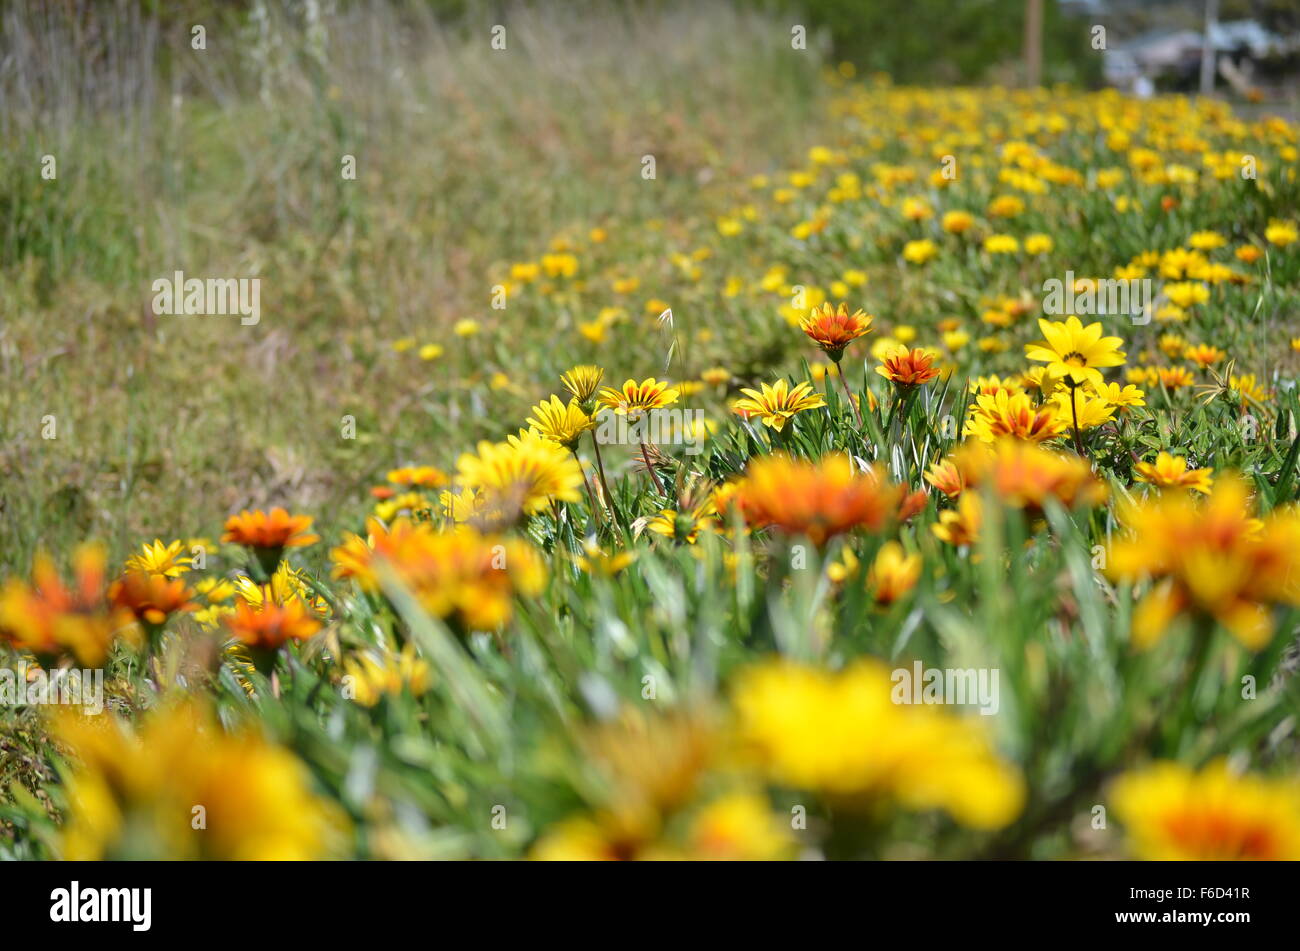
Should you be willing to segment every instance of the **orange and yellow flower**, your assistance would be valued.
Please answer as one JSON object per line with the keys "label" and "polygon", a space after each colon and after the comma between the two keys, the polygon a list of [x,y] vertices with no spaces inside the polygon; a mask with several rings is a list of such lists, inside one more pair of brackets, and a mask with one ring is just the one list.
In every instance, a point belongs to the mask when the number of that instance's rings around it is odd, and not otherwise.
{"label": "orange and yellow flower", "polygon": [[1292,779],[1277,779],[1232,773],[1221,759],[1198,771],[1176,762],[1158,762],[1118,777],[1109,795],[1117,816],[1125,826],[1132,851],[1138,858],[1149,860],[1233,861],[1237,860],[1294,861],[1300,858],[1300,783]]}
{"label": "orange and yellow flower", "polygon": [[1248,482],[1232,472],[1218,478],[1209,497],[1201,502],[1188,492],[1161,493],[1144,501],[1121,505],[1118,514],[1126,533],[1109,547],[1107,573],[1116,580],[1152,582],[1152,586],[1134,612],[1132,637],[1139,650],[1156,645],[1180,614],[1218,622],[1249,650],[1259,650],[1271,640],[1275,628],[1271,608],[1277,604],[1300,605],[1300,513],[1293,508],[1276,509],[1261,520],[1254,517]]}
{"label": "orange and yellow flower", "polygon": [[999,389],[994,393],[977,395],[963,433],[988,443],[1006,436],[1037,443],[1056,438],[1066,432],[1069,423],[1057,404],[1049,402],[1039,407],[1028,394]]}
{"label": "orange and yellow flower", "polygon": [[868,572],[866,584],[877,604],[884,605],[892,604],[904,597],[915,587],[922,571],[922,559],[919,554],[906,552],[898,542],[891,540],[882,545]]}
{"label": "orange and yellow flower", "polygon": [[386,577],[408,589],[428,613],[454,622],[464,630],[493,629],[511,619],[514,595],[531,596],[538,594],[546,582],[546,567],[534,549],[524,541],[479,532],[465,525],[456,531],[438,532],[430,524],[398,519],[390,528],[373,519],[368,525],[368,538],[352,535],[331,552],[335,577],[352,578],[364,591],[382,592]]}
{"label": "orange and yellow flower", "polygon": [[836,309],[828,302],[809,311],[799,322],[800,329],[827,354],[832,361],[838,362],[849,343],[871,331],[872,316],[865,314],[861,309],[850,312],[846,303],[840,303]]}
{"label": "orange and yellow flower", "polygon": [[680,395],[680,390],[665,381],[659,381],[653,378],[648,378],[638,383],[632,379],[626,380],[621,389],[607,388],[603,389],[599,397],[599,403],[613,412],[631,417],[638,417],[644,412],[663,408],[677,401]]}
{"label": "orange and yellow flower", "polygon": [[1162,451],[1158,455],[1154,463],[1140,462],[1135,467],[1137,481],[1148,483],[1161,488],[1185,488],[1208,495],[1211,491],[1213,470],[1208,468],[1196,469],[1189,469],[1187,459],[1183,457],[1177,457]]}
{"label": "orange and yellow flower", "polygon": [[222,620],[236,641],[255,651],[275,651],[288,642],[305,640],[315,635],[321,629],[321,622],[301,599],[292,598],[281,601],[267,595],[256,603],[242,599],[237,600],[233,613],[223,616]]}
{"label": "orange and yellow flower", "polygon": [[245,510],[228,518],[224,526],[222,541],[234,542],[252,549],[264,571],[271,573],[279,562],[286,548],[306,546],[319,541],[319,536],[309,531],[314,520],[308,515],[290,515],[283,507],[277,507],[268,512],[261,510],[251,511]]}
{"label": "orange and yellow flower", "polygon": [[138,621],[155,628],[164,624],[171,614],[196,610],[200,607],[193,599],[195,592],[181,579],[138,571],[129,571],[109,586],[108,597],[113,604],[130,612]]}
{"label": "orange and yellow flower", "polygon": [[105,581],[106,556],[102,546],[88,543],[78,547],[73,556],[75,582],[70,586],[64,583],[51,559],[42,553],[34,557],[30,585],[16,577],[9,578],[0,590],[0,638],[19,649],[30,651],[45,665],[65,656],[71,656],[88,667],[103,667],[114,641],[134,635],[133,615],[106,600]]}
{"label": "orange and yellow flower", "polygon": [[802,382],[791,388],[786,379],[780,378],[774,384],[760,383],[760,390],[742,388],[743,398],[736,401],[732,407],[734,412],[744,417],[758,416],[762,424],[779,432],[783,431],[785,424],[796,414],[806,410],[824,407],[826,403],[822,396],[813,391],[810,382]]}
{"label": "orange and yellow flower", "polygon": [[888,484],[881,473],[874,471],[862,472],[846,454],[831,453],[814,463],[779,454],[758,458],[751,461],[736,491],[735,502],[747,523],[753,527],[774,527],[789,535],[805,536],[820,548],[832,537],[860,528],[878,532],[895,518],[902,492],[899,487]]}
{"label": "orange and yellow flower", "polygon": [[545,509],[552,501],[578,502],[584,478],[580,466],[572,452],[534,430],[526,430],[499,443],[479,442],[476,453],[463,453],[457,461],[458,485],[486,496],[476,502],[477,506],[495,512],[519,511],[529,516]]}
{"label": "orange and yellow flower", "polygon": [[934,366],[935,355],[930,351],[919,348],[910,349],[900,346],[883,357],[881,365],[875,368],[878,374],[900,387],[916,386],[930,381],[940,374],[940,370]]}

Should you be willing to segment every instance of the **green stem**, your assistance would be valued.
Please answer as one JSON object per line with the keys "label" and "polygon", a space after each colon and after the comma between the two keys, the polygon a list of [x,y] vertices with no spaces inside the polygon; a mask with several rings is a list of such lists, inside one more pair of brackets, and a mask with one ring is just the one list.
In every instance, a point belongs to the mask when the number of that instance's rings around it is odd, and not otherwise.
{"label": "green stem", "polygon": [[854,398],[847,381],[840,363],[837,361],[834,365],[836,370],[836,374],[840,379],[850,405],[854,411],[860,431],[865,428],[864,422],[860,407],[858,403]]}

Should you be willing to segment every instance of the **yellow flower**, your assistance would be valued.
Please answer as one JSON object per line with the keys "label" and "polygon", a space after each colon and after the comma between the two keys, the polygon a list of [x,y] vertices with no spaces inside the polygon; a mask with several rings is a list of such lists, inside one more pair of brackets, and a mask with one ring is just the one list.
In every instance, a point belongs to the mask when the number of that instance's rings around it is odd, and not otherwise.
{"label": "yellow flower", "polygon": [[647,411],[663,408],[677,401],[680,395],[680,390],[665,381],[658,381],[653,378],[648,378],[638,383],[632,379],[626,380],[621,389],[606,388],[602,390],[599,399],[600,404],[618,414],[635,418]]}
{"label": "yellow flower", "polygon": [[1066,426],[1084,431],[1097,427],[1112,419],[1116,411],[1116,407],[1104,398],[1096,397],[1082,387],[1071,390],[1060,389],[1050,401],[1056,405],[1059,417]]}
{"label": "yellow flower", "polygon": [[523,262],[512,264],[510,273],[511,279],[525,283],[529,283],[538,279],[541,274],[541,270],[540,265],[534,262]]}
{"label": "yellow flower", "polygon": [[907,554],[898,542],[890,540],[886,542],[879,550],[868,573],[866,584],[878,604],[886,605],[892,604],[910,592],[919,579],[922,567],[922,557],[918,554]]}
{"label": "yellow flower", "polygon": [[605,372],[602,368],[591,365],[578,365],[561,375],[561,382],[564,386],[580,404],[585,404],[593,399]]}
{"label": "yellow flower", "polygon": [[457,321],[453,326],[453,332],[456,336],[464,338],[470,337],[475,335],[479,332],[480,326],[476,320],[466,318]]}
{"label": "yellow flower", "polygon": [[[328,612],[328,604],[313,591],[308,582],[306,573],[281,562],[266,584],[259,584],[246,575],[241,575],[227,583],[238,597],[255,606],[267,601],[278,604],[285,604],[294,600],[302,600],[315,614],[324,615]],[[209,600],[222,593],[218,587],[209,596]]]}
{"label": "yellow flower", "polygon": [[1072,316],[1062,323],[1039,319],[1039,325],[1046,339],[1026,346],[1026,355],[1029,360],[1047,363],[1049,371],[1076,384],[1088,382],[1097,387],[1104,383],[1099,368],[1123,365],[1126,356],[1119,349],[1123,342],[1119,337],[1104,337],[1101,323],[1096,321],[1085,328],[1077,318]]}
{"label": "yellow flower", "polygon": [[1041,442],[1056,438],[1067,430],[1070,422],[1061,414],[1059,405],[1050,402],[1038,407],[1028,394],[1001,389],[991,393],[982,393],[977,396],[962,435],[971,436],[988,443],[1004,436],[1035,442]]}
{"label": "yellow flower", "polygon": [[1132,407],[1145,406],[1144,392],[1133,385],[1122,385],[1111,382],[1097,389],[1097,396],[1122,412]]}
{"label": "yellow flower", "polygon": [[635,554],[626,550],[611,555],[600,548],[594,538],[589,538],[584,541],[584,555],[575,557],[574,561],[583,572],[600,577],[611,577],[624,569],[635,560]]}
{"label": "yellow flower", "polygon": [[971,228],[974,223],[974,217],[966,211],[956,210],[944,213],[941,220],[941,226],[945,232],[956,234],[962,234]]}
{"label": "yellow flower", "polygon": [[919,239],[906,242],[902,252],[903,259],[910,263],[920,265],[924,264],[938,255],[939,249],[935,243],[929,239]]}
{"label": "yellow flower", "polygon": [[766,662],[742,672],[733,695],[740,741],[761,769],[777,784],[819,792],[836,802],[868,808],[879,803],[920,811],[942,809],[964,826],[992,830],[1009,824],[1019,813],[1024,800],[1024,784],[1018,772],[999,758],[977,718],[955,716],[930,706],[894,702],[889,670],[877,660],[864,658],[838,674],[784,660]]}
{"label": "yellow flower", "polygon": [[336,805],[314,793],[310,771],[287,750],[271,744],[251,729],[228,734],[203,706],[193,702],[152,710],[134,730],[109,713],[95,718],[62,711],[55,720],[54,733],[75,757],[69,784],[69,814],[61,834],[61,857],[73,860],[130,859],[263,861],[268,860],[314,860],[338,854],[346,845],[346,819]]}
{"label": "yellow flower", "polygon": [[756,415],[760,417],[762,424],[779,432],[783,430],[786,423],[796,414],[806,410],[824,407],[826,403],[821,395],[813,391],[810,383],[802,382],[790,388],[786,378],[780,378],[772,385],[760,383],[761,391],[750,388],[741,388],[745,397],[733,403],[733,411],[745,417]]}
{"label": "yellow flower", "polygon": [[431,672],[428,664],[415,655],[413,645],[408,643],[399,654],[369,651],[348,657],[343,663],[344,685],[351,688],[351,698],[363,706],[374,707],[385,695],[398,696],[407,691],[415,697],[427,691],[431,681]]}
{"label": "yellow flower", "polygon": [[570,451],[531,428],[500,443],[479,442],[476,453],[463,453],[457,461],[458,485],[489,494],[505,508],[517,508],[525,514],[534,514],[546,508],[553,501],[578,502],[584,478],[578,462]]}
{"label": "yellow flower", "polygon": [[1286,861],[1300,860],[1300,785],[1295,780],[1231,774],[1224,760],[1217,760],[1198,772],[1176,762],[1158,762],[1122,775],[1110,790],[1110,801],[1127,831],[1132,851],[1138,858],[1158,861],[1181,860],[1208,861],[1243,860]]}
{"label": "yellow flower", "polygon": [[1045,254],[1051,252],[1054,247],[1053,239],[1047,234],[1034,233],[1026,237],[1024,244],[1024,248],[1027,253],[1033,255]]}
{"label": "yellow flower", "polygon": [[1166,284],[1163,289],[1163,293],[1173,304],[1182,309],[1186,309],[1209,300],[1209,289],[1205,284],[1198,282],[1178,282]]}
{"label": "yellow flower", "polygon": [[552,395],[548,400],[543,401],[532,408],[531,415],[527,420],[529,426],[538,431],[542,436],[573,450],[583,433],[595,427],[595,420],[581,409],[576,399],[571,399],[566,405],[556,396]]}
{"label": "yellow flower", "polygon": [[1260,403],[1268,399],[1268,392],[1257,381],[1255,374],[1248,374],[1240,376],[1230,376],[1229,383],[1231,390],[1237,393],[1243,404],[1250,401]]}
{"label": "yellow flower", "polygon": [[187,571],[191,563],[191,559],[184,551],[184,544],[178,540],[165,545],[159,538],[152,543],[145,543],[142,547],[141,553],[129,557],[125,563],[125,571],[160,575],[166,577],[178,577]]}
{"label": "yellow flower", "polygon": [[724,795],[703,808],[693,818],[687,836],[686,857],[695,860],[768,861],[789,857],[794,845],[793,835],[785,817],[774,814],[764,796],[752,792],[737,792]]}
{"label": "yellow flower", "polygon": [[716,531],[720,526],[711,502],[707,501],[690,510],[679,510],[665,509],[660,511],[658,515],[647,519],[642,523],[645,529],[658,535],[677,541],[693,545],[697,540],[700,533]]}
{"label": "yellow flower", "polygon": [[1193,233],[1188,240],[1188,245],[1196,250],[1207,251],[1216,249],[1226,245],[1226,239],[1216,232],[1207,230]]}
{"label": "yellow flower", "polygon": [[1209,495],[1213,483],[1212,470],[1208,468],[1189,470],[1186,458],[1173,456],[1163,450],[1158,455],[1155,463],[1141,462],[1136,465],[1137,481],[1153,484],[1161,488],[1186,488]]}
{"label": "yellow flower", "polygon": [[910,221],[920,221],[932,217],[933,211],[929,204],[923,199],[915,197],[908,197],[903,202],[901,211],[904,218]]}
{"label": "yellow flower", "polygon": [[1005,234],[994,234],[987,237],[982,248],[989,254],[1014,254],[1019,252],[1020,248],[1018,240],[1013,236]]}
{"label": "yellow flower", "polygon": [[437,359],[444,353],[444,349],[441,345],[434,343],[430,343],[421,347],[418,352],[419,358],[426,361],[431,361]]}
{"label": "yellow flower", "polygon": [[1217,479],[1207,500],[1200,504],[1189,492],[1160,493],[1136,504],[1121,504],[1117,515],[1126,532],[1109,546],[1107,573],[1114,579],[1127,581],[1150,580],[1153,585],[1134,612],[1132,641],[1141,650],[1159,642],[1175,618],[1184,613],[1218,622],[1250,650],[1259,650],[1272,639],[1274,624],[1270,608],[1276,604],[1300,605],[1300,512],[1292,508],[1275,509],[1261,521],[1254,516],[1247,482],[1232,472]]}
{"label": "yellow flower", "polygon": [[956,509],[941,510],[938,522],[931,525],[932,532],[938,539],[956,547],[971,545],[977,541],[982,524],[983,510],[981,501],[977,493],[963,492],[958,499]]}
{"label": "yellow flower", "polygon": [[1273,220],[1265,230],[1265,238],[1271,244],[1282,247],[1300,240],[1300,233],[1294,224]]}

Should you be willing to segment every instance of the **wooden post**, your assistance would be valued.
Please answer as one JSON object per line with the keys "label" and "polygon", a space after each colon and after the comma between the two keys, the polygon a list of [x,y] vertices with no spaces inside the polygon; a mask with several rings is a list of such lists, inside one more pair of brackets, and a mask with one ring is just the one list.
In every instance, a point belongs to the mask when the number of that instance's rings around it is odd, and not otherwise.
{"label": "wooden post", "polygon": [[1043,0],[1026,0],[1024,47],[1026,84],[1030,89],[1041,85],[1042,59]]}
{"label": "wooden post", "polygon": [[1214,88],[1215,66],[1216,54],[1212,44],[1211,31],[1217,26],[1218,0],[1206,0],[1205,13],[1205,23],[1202,44],[1200,71],[1200,95],[1207,95],[1211,94]]}

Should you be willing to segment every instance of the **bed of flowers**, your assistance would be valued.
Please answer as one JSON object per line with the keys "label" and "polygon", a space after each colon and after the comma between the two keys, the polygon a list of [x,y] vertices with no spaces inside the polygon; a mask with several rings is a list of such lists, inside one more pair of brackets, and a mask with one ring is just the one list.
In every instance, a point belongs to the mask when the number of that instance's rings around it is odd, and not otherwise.
{"label": "bed of flowers", "polygon": [[[1300,858],[1296,651],[1300,596],[1296,369],[1300,366],[1297,128],[1277,119],[1241,119],[1222,103],[1049,91],[911,90],[832,76],[839,90],[801,165],[700,184],[699,214],[685,220],[582,222],[484,278],[504,304],[462,321],[446,338],[394,340],[390,355],[449,391],[517,414],[517,423],[479,444],[432,447],[357,500],[352,533],[320,538],[320,514],[267,504],[181,538],[148,538],[121,564],[94,543],[43,557],[0,589],[0,653],[21,678],[0,684],[31,725],[5,747],[31,767],[0,808],[8,853],[20,857],[706,859],[859,858]],[[84,688],[103,670],[103,704],[48,702],[75,673]],[[1148,298],[1114,312],[1105,295],[1119,283]],[[487,340],[514,341],[521,367],[500,366]]]}

